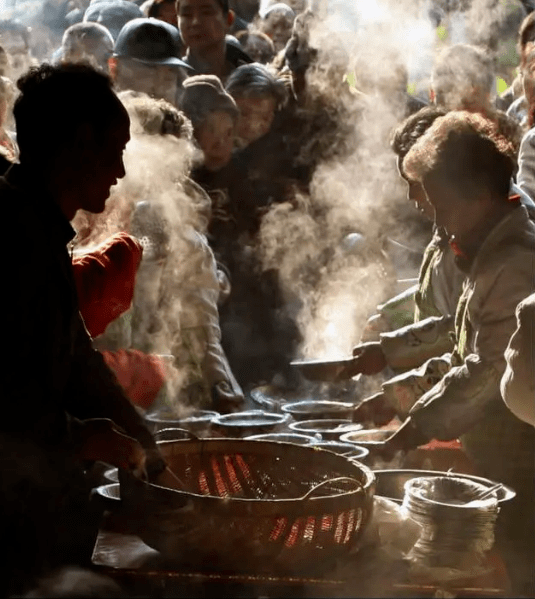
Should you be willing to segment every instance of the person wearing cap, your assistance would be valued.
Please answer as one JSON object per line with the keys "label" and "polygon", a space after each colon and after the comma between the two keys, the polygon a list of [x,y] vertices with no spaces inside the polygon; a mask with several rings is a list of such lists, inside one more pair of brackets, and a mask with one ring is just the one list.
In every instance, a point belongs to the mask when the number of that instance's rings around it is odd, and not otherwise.
{"label": "person wearing cap", "polygon": [[92,4],[87,8],[84,14],[83,22],[96,22],[106,27],[110,32],[114,40],[116,40],[122,28],[131,20],[143,17],[141,9],[135,3],[125,0],[103,0],[103,1]]}
{"label": "person wearing cap", "polygon": [[193,67],[197,74],[209,74],[216,75],[224,82],[231,72],[241,64],[251,62],[251,60],[238,44],[232,44],[227,37],[235,18],[234,12],[230,10],[228,0],[177,0],[178,24],[183,41],[187,50],[184,60]]}
{"label": "person wearing cap", "polygon": [[194,128],[194,136],[203,152],[204,160],[203,164],[205,169],[209,171],[219,171],[231,161],[237,120],[239,116],[239,111],[234,100],[224,89],[220,80],[215,75],[198,75],[189,78],[184,81],[179,103],[181,108],[191,121]]}
{"label": "person wearing cap", "polygon": [[120,32],[115,44],[114,55],[111,62],[111,73],[116,85],[119,90],[130,90],[145,93],[152,97],[163,99],[175,104],[180,83],[192,68],[179,58],[181,41],[177,28],[163,21],[152,18],[139,18],[128,22]]}
{"label": "person wearing cap", "polygon": [[71,26],[65,31],[59,51],[59,62],[66,63],[72,63],[87,62],[96,68],[107,74],[109,69],[108,62],[113,53],[114,41],[110,32],[101,24],[94,22],[82,22]]}

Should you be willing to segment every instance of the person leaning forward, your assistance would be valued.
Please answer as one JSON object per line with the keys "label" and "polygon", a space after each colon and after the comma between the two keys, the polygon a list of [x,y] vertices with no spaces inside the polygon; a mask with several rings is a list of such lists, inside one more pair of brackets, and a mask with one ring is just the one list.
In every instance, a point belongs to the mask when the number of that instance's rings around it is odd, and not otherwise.
{"label": "person leaning forward", "polygon": [[85,462],[99,460],[139,472],[145,470],[156,473],[166,468],[154,440],[98,352],[92,348],[91,339],[80,316],[71,262],[67,246],[75,234],[69,222],[79,208],[102,213],[111,187],[125,174],[121,155],[129,138],[129,120],[107,77],[84,65],[57,66],[44,65],[30,71],[17,83],[20,91],[14,110],[20,153],[20,164],[12,166],[0,181],[0,196],[4,211],[5,254],[2,305],[5,350],[1,365],[3,402],[0,437],[4,451],[0,460],[0,528],[3,538],[26,539],[12,546],[0,577],[8,592],[16,592],[45,568],[67,563],[78,564],[89,561],[98,523],[89,505],[89,490],[83,473]]}

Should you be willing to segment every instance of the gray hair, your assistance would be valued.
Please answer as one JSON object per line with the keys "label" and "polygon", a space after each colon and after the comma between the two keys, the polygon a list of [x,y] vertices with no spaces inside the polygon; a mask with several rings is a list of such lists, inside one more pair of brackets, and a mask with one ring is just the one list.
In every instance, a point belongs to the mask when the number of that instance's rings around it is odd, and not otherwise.
{"label": "gray hair", "polygon": [[273,97],[276,101],[278,107],[282,106],[286,101],[287,97],[287,92],[286,87],[282,81],[278,79],[263,65],[259,63],[254,63],[243,65],[234,70],[227,80],[226,91],[234,97],[249,97],[256,98]]}

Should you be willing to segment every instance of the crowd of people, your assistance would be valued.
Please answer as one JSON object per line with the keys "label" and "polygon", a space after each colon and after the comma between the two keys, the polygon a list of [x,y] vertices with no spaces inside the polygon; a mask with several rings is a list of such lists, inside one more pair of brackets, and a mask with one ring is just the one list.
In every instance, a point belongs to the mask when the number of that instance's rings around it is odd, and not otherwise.
{"label": "crowd of people", "polygon": [[[319,165],[343,160],[358,151],[374,105],[387,106],[397,124],[391,135],[390,161],[381,165],[387,180],[397,177],[407,186],[407,199],[388,211],[404,226],[414,226],[423,240],[417,285],[399,295],[385,296],[354,345],[352,364],[338,373],[339,380],[382,374],[382,390],[363,402],[354,418],[380,426],[398,417],[403,424],[377,451],[385,457],[437,440],[458,439],[480,475],[513,486],[517,498],[502,508],[496,537],[516,593],[532,597],[535,588],[535,12],[529,2],[489,2],[489,10],[505,5],[507,26],[472,43],[456,43],[438,34],[432,69],[411,86],[406,67],[394,57],[380,73],[354,60],[344,45],[332,60],[314,42],[322,11],[320,1],[198,0],[49,0],[40,5],[38,35],[13,17],[0,22],[0,193],[6,218],[5,303],[6,355],[3,361],[4,424],[1,428],[0,529],[13,551],[2,561],[0,590],[5,596],[29,592],[43,577],[64,566],[88,567],[101,513],[89,496],[91,464],[103,461],[149,479],[165,471],[165,463],[142,417],[144,411],[170,405],[228,412],[239,410],[252,386],[270,383],[289,390],[301,382],[289,362],[299,354],[303,338],[297,315],[306,299],[287,290],[277,268],[262,261],[262,226],[272,211],[284,205],[289,214],[304,212],[321,230],[330,206],[314,201],[314,177]],[[334,258],[334,249],[318,239],[319,252],[300,267],[299,275],[312,290]],[[439,33],[455,17],[469,12],[471,3],[437,2],[425,17]],[[394,284],[396,271],[379,239],[364,258],[382,265]],[[339,241],[353,231],[348,221],[337,232]],[[511,85],[498,95],[497,77]],[[38,587],[30,596],[55,592]]]}

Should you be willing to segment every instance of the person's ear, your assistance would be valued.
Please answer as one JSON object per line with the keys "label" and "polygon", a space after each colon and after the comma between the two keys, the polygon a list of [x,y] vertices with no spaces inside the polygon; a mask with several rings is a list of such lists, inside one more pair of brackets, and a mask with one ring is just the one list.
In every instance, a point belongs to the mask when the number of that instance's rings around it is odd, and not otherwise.
{"label": "person's ear", "polygon": [[90,123],[87,122],[81,123],[75,128],[73,135],[73,144],[72,151],[83,161],[87,155],[95,151],[95,133],[93,128]]}
{"label": "person's ear", "polygon": [[429,94],[430,103],[433,104],[435,103],[436,97],[434,90],[431,88],[430,87]]}
{"label": "person's ear", "polygon": [[235,14],[233,10],[229,9],[229,11],[227,17],[227,24],[229,28],[234,24],[235,18]]}

